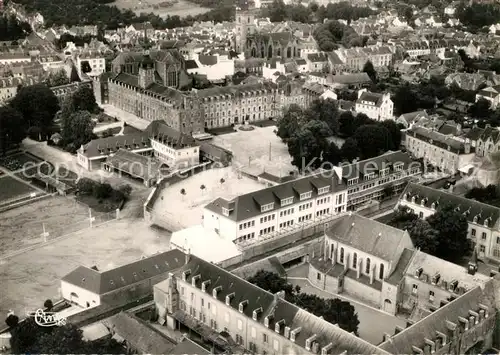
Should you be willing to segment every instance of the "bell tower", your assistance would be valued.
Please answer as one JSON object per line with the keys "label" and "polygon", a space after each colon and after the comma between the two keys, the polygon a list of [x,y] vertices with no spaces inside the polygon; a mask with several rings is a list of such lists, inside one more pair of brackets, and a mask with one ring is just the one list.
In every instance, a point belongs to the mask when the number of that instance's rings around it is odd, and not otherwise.
{"label": "bell tower", "polygon": [[236,6],[236,12],[235,19],[236,23],[235,30],[235,39],[234,48],[237,53],[245,53],[247,48],[247,40],[248,36],[256,33],[256,26],[254,21],[256,16],[254,6],[248,0],[243,2]]}

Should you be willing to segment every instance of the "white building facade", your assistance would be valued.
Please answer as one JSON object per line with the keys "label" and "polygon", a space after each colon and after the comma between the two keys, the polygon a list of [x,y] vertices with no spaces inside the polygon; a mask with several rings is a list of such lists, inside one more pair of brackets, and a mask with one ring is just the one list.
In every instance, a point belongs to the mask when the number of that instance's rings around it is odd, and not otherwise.
{"label": "white building facade", "polygon": [[390,93],[386,93],[382,94],[367,92],[366,88],[358,91],[358,99],[355,105],[355,111],[357,112],[366,114],[370,118],[377,121],[387,120],[389,119],[393,120],[394,118],[393,111],[394,105],[390,97]]}

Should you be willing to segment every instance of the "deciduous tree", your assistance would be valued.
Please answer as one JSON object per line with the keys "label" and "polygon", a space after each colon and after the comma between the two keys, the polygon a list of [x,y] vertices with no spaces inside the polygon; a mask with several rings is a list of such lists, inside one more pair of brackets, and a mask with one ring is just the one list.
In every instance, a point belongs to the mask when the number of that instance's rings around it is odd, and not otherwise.
{"label": "deciduous tree", "polygon": [[393,146],[393,143],[389,132],[384,126],[380,125],[372,124],[364,125],[357,129],[353,137],[356,139],[359,150],[360,151],[361,159],[366,159],[374,157],[386,152],[388,150]]}
{"label": "deciduous tree", "polygon": [[14,146],[20,143],[26,136],[26,126],[23,118],[19,112],[9,106],[2,106],[0,109],[0,154],[5,155],[6,151],[10,149]]}
{"label": "deciduous tree", "polygon": [[94,138],[93,129],[95,125],[91,118],[89,111],[77,111],[63,116],[62,121],[62,137],[66,149],[72,153],[75,153],[77,149],[79,149],[81,145],[86,144]]}

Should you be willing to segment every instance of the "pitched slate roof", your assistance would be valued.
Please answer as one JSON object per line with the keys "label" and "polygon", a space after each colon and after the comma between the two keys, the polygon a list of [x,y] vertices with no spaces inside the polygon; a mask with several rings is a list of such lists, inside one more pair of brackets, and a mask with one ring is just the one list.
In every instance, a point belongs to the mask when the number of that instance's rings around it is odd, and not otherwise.
{"label": "pitched slate roof", "polygon": [[[447,336],[450,322],[454,323],[458,326],[459,322],[458,317],[469,318],[469,310],[477,312],[480,308],[480,304],[487,306],[489,310],[489,318],[492,322],[496,318],[494,289],[492,279],[482,288],[478,286],[435,311],[428,316],[424,318],[390,338],[379,346],[380,349],[387,351],[393,354],[410,354],[414,353],[413,346],[424,349],[426,343],[425,339],[434,340],[437,336],[437,331]],[[451,341],[448,338],[447,342]]]}
{"label": "pitched slate roof", "polygon": [[168,126],[164,121],[157,120],[150,123],[144,132],[151,138],[162,142],[170,147],[174,149],[181,149],[189,147],[193,147],[198,145],[194,138],[190,135],[180,132]]}
{"label": "pitched slate roof", "polygon": [[[465,215],[469,223],[484,224],[487,219],[488,221],[488,226],[491,228],[499,222],[500,214],[500,208],[479,202],[475,200],[452,194],[441,190],[437,190],[427,186],[413,183],[409,183],[400,198],[412,203],[413,196],[415,199],[415,203],[430,209],[434,202],[436,209],[447,204],[454,206],[457,211]],[[473,221],[476,216],[477,218],[476,222]]]}
{"label": "pitched slate roof", "polygon": [[332,75],[331,79],[333,83],[346,84],[360,84],[367,83],[371,82],[371,80],[367,73],[361,73],[342,74]]}
{"label": "pitched slate roof", "polygon": [[84,289],[96,294],[102,295],[133,284],[170,272],[179,268],[185,263],[185,254],[177,248],[169,251],[161,253],[109,270],[101,272],[82,266],[80,266],[62,278],[63,281]]}
{"label": "pitched slate roof", "polygon": [[[448,149],[450,146],[450,151],[456,154],[465,154],[465,146],[464,142],[458,140],[442,134],[438,132],[424,127],[415,126],[406,132],[406,137],[410,136],[429,143],[433,145],[437,146],[443,149]],[[473,147],[471,147],[469,151],[473,152]]]}
{"label": "pitched slate roof", "polygon": [[235,207],[226,218],[236,221],[241,221],[261,215],[261,206],[272,203],[274,203],[274,208],[264,213],[270,213],[281,208],[281,199],[293,198],[293,202],[290,206],[299,202],[299,194],[310,191],[312,194],[310,198],[300,201],[303,202],[318,197],[318,189],[323,187],[330,186],[330,192],[339,192],[346,189],[346,184],[339,183],[338,179],[325,177],[319,174],[306,177],[246,194],[241,195],[230,201],[220,198],[217,199],[205,206],[205,208],[222,215],[222,207],[227,208],[230,204]]}
{"label": "pitched slate roof", "polygon": [[415,251],[411,249],[405,248],[402,253],[394,270],[391,274],[387,279],[386,282],[393,285],[399,285],[405,274],[413,257]]}
{"label": "pitched slate roof", "polygon": [[134,177],[141,178],[147,181],[154,179],[158,176],[160,166],[158,162],[150,157],[145,156],[123,149],[121,149],[106,159],[106,165],[110,166],[121,171],[129,174]]}
{"label": "pitched slate roof", "polygon": [[[316,340],[319,344],[320,348],[332,343],[333,347],[329,350],[329,354],[341,354],[345,352],[349,354],[385,354],[380,349],[356,336],[288,302],[279,296],[264,290],[213,264],[191,255],[190,261],[175,273],[177,277],[182,278],[182,273],[189,270],[189,274],[186,278],[186,282],[192,283],[193,277],[200,275],[195,286],[201,289],[202,282],[210,280],[210,283],[206,284],[206,293],[212,297],[214,289],[218,287],[217,299],[225,304],[226,296],[230,295],[230,306],[238,312],[240,302],[247,302],[243,309],[243,314],[249,318],[253,317],[253,311],[261,308],[262,312],[258,314],[257,321],[264,326],[264,318],[269,315],[269,328],[274,330],[277,322],[284,321],[284,323],[280,328],[279,334],[284,336],[284,329],[287,325],[292,330],[301,327],[300,331],[296,337],[295,343],[304,348],[306,340],[316,333]],[[287,353],[289,349],[284,348],[282,352]],[[162,288],[163,282],[155,287]]]}
{"label": "pitched slate roof", "polygon": [[324,53],[311,53],[307,55],[307,59],[312,62],[324,62],[328,61],[328,56]]}
{"label": "pitched slate roof", "polygon": [[370,102],[375,105],[380,106],[382,103],[383,95],[381,94],[369,92],[363,92],[359,98],[358,97],[357,103]]}
{"label": "pitched slate roof", "polygon": [[143,354],[169,354],[171,350],[175,348],[175,344],[161,333],[149,325],[141,323],[136,317],[128,313],[121,312],[103,321],[103,323],[108,327],[109,327],[112,333],[117,335],[126,340],[127,344],[132,348]]}
{"label": "pitched slate roof", "polygon": [[340,242],[351,246],[359,250],[393,263],[394,269],[404,248],[414,248],[411,239],[408,233],[399,229],[391,227],[385,224],[362,216],[354,213],[350,213],[340,217],[331,222],[330,226],[326,232],[326,235]]}
{"label": "pitched slate roof", "polygon": [[405,152],[399,151],[391,152],[393,151],[389,151],[377,157],[364,160],[351,164],[342,166],[342,178],[346,181],[353,178],[357,178],[361,179],[366,175],[372,173],[372,172],[376,174],[382,169],[389,168],[389,173],[393,173],[395,164],[399,163],[403,164],[403,170],[406,170],[411,167],[421,167],[421,163],[412,160],[409,154]]}
{"label": "pitched slate roof", "polygon": [[146,149],[151,147],[149,138],[147,133],[134,133],[125,135],[102,138],[93,140],[83,146],[83,150],[79,151],[88,158],[99,157],[104,157],[121,149],[132,149],[130,150]]}
{"label": "pitched slate roof", "polygon": [[500,137],[500,130],[494,127],[486,127],[483,131],[480,137],[481,140],[484,141],[488,140],[490,137],[494,143],[497,143]]}

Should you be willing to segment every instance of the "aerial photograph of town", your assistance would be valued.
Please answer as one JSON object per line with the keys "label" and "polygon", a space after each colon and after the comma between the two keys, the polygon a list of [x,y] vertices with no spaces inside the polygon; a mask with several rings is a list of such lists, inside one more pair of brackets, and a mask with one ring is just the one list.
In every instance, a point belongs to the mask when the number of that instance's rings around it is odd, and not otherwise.
{"label": "aerial photograph of town", "polygon": [[249,355],[500,354],[500,0],[0,0],[0,354],[232,354]]}

